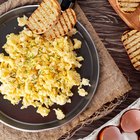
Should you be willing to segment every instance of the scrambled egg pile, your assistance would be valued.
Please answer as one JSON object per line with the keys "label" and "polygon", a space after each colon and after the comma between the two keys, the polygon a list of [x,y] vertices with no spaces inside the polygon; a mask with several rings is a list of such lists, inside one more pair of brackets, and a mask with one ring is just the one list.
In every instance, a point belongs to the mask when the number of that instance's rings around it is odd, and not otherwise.
{"label": "scrambled egg pile", "polygon": [[[79,86],[78,91],[80,96],[84,96],[88,94],[82,87],[82,85],[90,85],[89,80],[85,79],[81,79],[80,74],[74,69],[81,67],[80,61],[82,61],[83,57],[77,55],[73,50],[81,48],[81,43],[78,39],[74,39],[74,44],[68,37],[63,37],[50,42],[46,41],[42,36],[34,34],[26,28],[18,34],[17,35],[13,33],[7,35],[7,42],[3,47],[9,56],[5,56],[4,54],[0,54],[0,82],[1,80],[0,92],[4,95],[4,99],[8,100],[14,105],[18,104],[21,100],[22,104],[21,110],[29,106],[33,106],[37,108],[37,112],[43,116],[47,116],[50,111],[50,107],[54,104],[63,105],[67,103],[71,103],[70,97],[74,95],[71,91],[73,86]],[[59,108],[54,110],[58,119],[63,119],[65,116],[63,112]]]}

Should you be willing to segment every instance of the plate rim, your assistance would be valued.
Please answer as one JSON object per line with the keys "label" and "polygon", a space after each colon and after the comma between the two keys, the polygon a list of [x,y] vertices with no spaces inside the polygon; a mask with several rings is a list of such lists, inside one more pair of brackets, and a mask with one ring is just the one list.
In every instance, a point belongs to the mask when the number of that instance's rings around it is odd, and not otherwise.
{"label": "plate rim", "polygon": [[[95,95],[98,87],[100,74],[100,69],[99,56],[96,45],[95,44],[90,34],[86,28],[84,27],[82,23],[77,20],[78,23],[83,29],[86,33],[90,39],[94,47],[95,55],[96,53],[97,65],[97,78],[94,88],[93,92],[90,98],[87,102],[86,104],[74,117],[63,123],[58,126],[53,127],[49,128],[34,129],[30,130],[32,129],[27,129],[21,128],[17,126],[17,127],[10,124],[6,122],[0,118],[0,123],[1,123],[14,129],[19,130],[25,132],[42,132],[47,130],[51,130],[57,128],[58,128],[65,125],[69,123],[83,112],[87,107],[88,106]],[[10,10],[9,11],[5,13],[0,16],[0,19],[7,15],[8,14],[17,10],[20,10],[26,8],[35,8],[39,6],[37,5],[28,5],[24,6],[18,7],[17,8]],[[3,114],[4,114],[5,117],[13,121],[14,121],[14,119],[9,117],[9,116],[0,111],[0,115]],[[34,124],[32,124],[26,123],[31,126]],[[21,125],[21,123],[23,122],[19,121]],[[18,120],[15,121],[18,122]],[[24,124],[26,124],[25,121]]]}

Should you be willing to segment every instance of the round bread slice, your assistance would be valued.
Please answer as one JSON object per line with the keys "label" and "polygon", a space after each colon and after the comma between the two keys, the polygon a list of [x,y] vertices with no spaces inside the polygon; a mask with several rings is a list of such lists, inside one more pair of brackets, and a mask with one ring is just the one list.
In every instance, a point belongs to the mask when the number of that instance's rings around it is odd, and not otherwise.
{"label": "round bread slice", "polygon": [[57,20],[58,20],[60,15],[61,15],[61,8],[57,0],[43,0],[41,4],[39,6],[32,14],[29,18],[26,25],[28,26],[30,30],[31,30],[35,33],[38,34],[42,34],[46,32],[52,25],[56,24]]}
{"label": "round bread slice", "polygon": [[131,61],[131,62],[136,70],[140,70],[140,31],[134,30],[130,30],[132,31],[128,31],[124,33],[122,37],[122,41],[124,46]]}

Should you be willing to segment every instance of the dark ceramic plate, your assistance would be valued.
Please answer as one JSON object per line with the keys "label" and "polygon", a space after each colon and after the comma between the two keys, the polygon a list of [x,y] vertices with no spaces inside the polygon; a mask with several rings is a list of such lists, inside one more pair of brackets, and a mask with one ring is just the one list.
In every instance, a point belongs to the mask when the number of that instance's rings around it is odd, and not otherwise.
{"label": "dark ceramic plate", "polygon": [[[80,97],[77,92],[77,88],[75,87],[72,89],[74,93],[74,95],[72,98],[72,102],[71,104],[67,104],[63,106],[56,106],[56,105],[53,107],[59,107],[66,115],[66,117],[62,120],[61,121],[57,120],[53,110],[47,117],[42,117],[42,116],[36,113],[36,109],[32,107],[28,107],[27,109],[22,110],[20,109],[21,105],[21,104],[14,106],[7,100],[4,100],[2,95],[0,93],[0,121],[14,128],[21,130],[34,132],[43,130],[55,128],[68,122],[74,118],[84,110],[87,106],[94,95],[97,87],[99,76],[99,61],[98,56],[94,42],[85,28],[78,22],[77,21],[76,27],[78,31],[78,33],[73,37],[75,37],[82,41],[82,48],[77,51],[78,55],[82,55],[83,56],[85,60],[83,61],[81,69],[78,70],[82,77],[88,78],[90,81],[91,87],[86,87],[85,89],[89,92],[88,96],[84,97]],[[24,15],[29,16],[37,7],[37,5],[31,6],[26,6],[15,9],[5,14],[0,17],[0,53],[5,53],[2,47],[6,41],[6,35],[13,32],[14,33],[18,33],[23,29],[20,27],[18,27],[17,22],[17,17],[23,16]]]}

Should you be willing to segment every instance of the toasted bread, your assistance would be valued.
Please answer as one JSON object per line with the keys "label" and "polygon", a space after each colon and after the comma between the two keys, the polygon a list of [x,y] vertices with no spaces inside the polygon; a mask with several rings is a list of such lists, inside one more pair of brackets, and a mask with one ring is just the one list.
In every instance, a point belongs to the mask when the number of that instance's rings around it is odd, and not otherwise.
{"label": "toasted bread", "polygon": [[50,27],[56,23],[59,18],[59,17],[61,14],[61,8],[57,0],[43,0],[41,4],[39,6],[32,14],[29,18],[26,25],[31,29],[29,30],[31,30],[37,34],[42,34],[46,32]]}
{"label": "toasted bread", "polygon": [[77,21],[75,12],[70,8],[65,11],[63,12],[62,13],[57,23],[53,26],[52,27],[51,29],[44,33],[44,35],[47,40],[51,40],[55,38],[59,38],[60,37],[68,34],[74,27],[76,23],[76,21]]}
{"label": "toasted bread", "polygon": [[140,2],[140,0],[118,0],[119,4],[120,7],[122,11],[127,12],[131,12],[135,11],[138,6],[139,6]]}
{"label": "toasted bread", "polygon": [[140,70],[140,32],[136,30],[130,30],[132,31],[128,31],[123,34],[122,38],[123,44],[127,52],[127,54],[128,54],[131,61],[131,62],[136,70]]}

